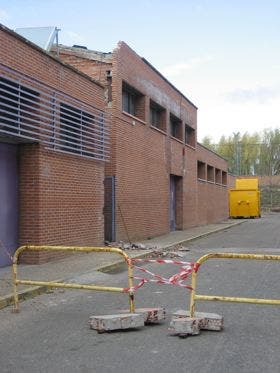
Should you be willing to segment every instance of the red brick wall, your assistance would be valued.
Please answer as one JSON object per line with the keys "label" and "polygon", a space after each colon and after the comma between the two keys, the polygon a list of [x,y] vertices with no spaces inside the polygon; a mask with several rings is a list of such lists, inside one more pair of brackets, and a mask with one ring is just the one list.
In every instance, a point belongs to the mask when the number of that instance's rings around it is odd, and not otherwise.
{"label": "red brick wall", "polygon": [[201,224],[198,219],[197,202],[197,189],[196,166],[196,149],[186,146],[185,150],[186,154],[186,171],[184,179],[184,227],[185,229],[189,227],[196,226]]}
{"label": "red brick wall", "polygon": [[[188,168],[192,168],[193,159],[184,151],[183,135],[181,141],[170,137],[169,132],[169,113],[171,112],[184,122],[196,128],[196,108],[185,99],[176,91],[158,74],[124,43],[120,43],[113,54],[113,114],[115,118],[115,124],[114,129],[117,133],[116,155],[117,199],[121,205],[125,205],[124,214],[130,238],[131,239],[145,238],[169,232],[169,218],[170,208],[169,204],[170,174],[183,177]],[[145,95],[146,101],[145,121],[143,122],[122,112],[122,81],[124,81]],[[167,121],[166,126],[167,132],[160,131],[149,126],[149,98],[165,108]],[[189,175],[182,184],[181,197],[181,211],[190,204],[185,190],[194,183],[194,175]],[[120,216],[117,216],[117,238],[122,239],[127,239],[124,224]],[[189,223],[187,215],[183,214],[177,216],[179,225],[182,229],[187,227]],[[190,154],[194,152],[191,148]]]}
{"label": "red brick wall", "polygon": [[[19,155],[19,211],[19,244],[22,245],[27,243],[34,244],[94,246],[103,244],[104,238],[103,206],[104,202],[103,182],[105,163],[78,156],[65,154],[50,150],[46,150],[43,146],[36,144],[21,144]],[[105,104],[103,87],[82,74],[58,61],[42,51],[26,42],[8,30],[0,28],[1,47],[0,51],[1,63],[40,82],[75,98],[82,102],[104,110]],[[56,255],[45,252],[29,252],[24,255],[25,261],[32,263],[42,262],[65,254]]]}
{"label": "red brick wall", "polygon": [[[104,167],[102,163],[66,154],[58,154],[47,150],[38,145],[20,145],[20,160],[19,164],[20,176],[20,244],[53,245],[99,246],[103,244],[103,189]],[[49,252],[30,252],[24,256],[25,262],[42,262],[55,256]],[[55,257],[60,256],[56,252]]]}
{"label": "red brick wall", "polygon": [[[92,78],[100,82],[105,86],[107,82],[107,76],[106,71],[111,69],[111,65],[109,62],[108,64],[101,60],[102,61],[95,61],[86,56],[87,52],[85,52],[81,49],[75,48],[77,51],[77,55],[73,55],[72,50],[69,50],[61,48],[59,50],[59,58],[64,62],[72,66],[86,74]],[[51,55],[57,55],[54,50]]]}
{"label": "red brick wall", "polygon": [[0,51],[1,63],[16,70],[34,78],[52,87],[68,94],[71,96],[83,101],[88,104],[103,109],[105,104],[103,88],[101,85],[95,84],[88,78],[70,68],[65,65],[41,50],[26,43],[16,34],[0,28],[0,33],[1,47]]}
{"label": "red brick wall", "polygon": [[[198,180],[198,196],[197,200],[198,222],[201,224],[205,224],[214,223],[222,220],[228,218],[228,189],[229,175],[227,174],[227,184],[222,184],[220,181],[214,180],[214,182],[207,180],[207,171],[206,174],[206,180]],[[222,172],[227,173],[227,161],[220,157],[215,153],[198,144],[197,149],[197,160],[204,162],[207,170],[207,165],[214,167],[214,176],[215,174],[215,170],[219,170]]]}
{"label": "red brick wall", "polygon": [[237,177],[233,175],[229,174],[228,175],[228,189],[234,189],[235,187],[235,182]]}
{"label": "red brick wall", "polygon": [[135,239],[163,234],[168,230],[168,207],[169,185],[169,173],[167,172],[164,158],[165,146],[165,136],[155,131],[149,131],[145,125],[139,123],[132,127],[130,123],[118,122],[117,141],[117,167],[116,171],[117,193],[117,235],[118,239],[128,239],[126,232],[127,228],[130,239]]}
{"label": "red brick wall", "polygon": [[[178,188],[180,211],[177,215],[179,228],[185,229],[189,227],[221,220],[228,216],[227,199],[227,188],[217,184],[202,186],[197,182],[197,160],[202,157],[210,164],[223,170],[227,171],[227,163],[215,154],[201,147],[196,148],[196,140],[193,147],[184,144],[183,130],[181,139],[173,139],[169,133],[169,113],[173,114],[196,131],[197,125],[197,109],[149,65],[122,41],[114,51],[112,57],[112,87],[113,101],[107,109],[112,113],[112,154],[111,161],[106,167],[106,175],[116,175],[116,183],[117,239],[130,240],[140,239],[155,236],[169,232],[170,196],[170,174],[183,178]],[[122,112],[122,84],[123,80],[145,96],[143,103],[144,118],[137,118]],[[151,127],[149,121],[149,99],[166,109],[166,132]],[[67,61],[91,76],[97,77],[101,70],[94,62],[91,66],[79,56],[74,49],[75,58],[61,55]],[[108,66],[104,64],[104,71]],[[100,81],[105,78],[100,77]]]}

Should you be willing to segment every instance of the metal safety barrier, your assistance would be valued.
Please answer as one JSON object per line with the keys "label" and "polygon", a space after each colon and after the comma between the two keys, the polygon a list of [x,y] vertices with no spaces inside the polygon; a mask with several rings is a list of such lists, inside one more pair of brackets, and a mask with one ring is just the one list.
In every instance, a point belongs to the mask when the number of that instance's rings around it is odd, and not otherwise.
{"label": "metal safety barrier", "polygon": [[[130,312],[135,312],[134,295],[134,291],[127,291],[127,289],[133,289],[133,267],[129,256],[122,250],[118,248],[106,247],[80,247],[58,246],[41,246],[25,245],[17,249],[13,257],[13,264],[12,268],[13,274],[13,283],[14,305],[14,311],[18,313],[19,309],[18,286],[20,284],[26,285],[47,286],[47,287],[80,289],[87,290],[128,293],[129,297],[129,306]],[[121,255],[127,265],[128,275],[128,288],[115,287],[99,285],[89,285],[68,283],[51,281],[41,281],[18,279],[18,259],[20,254],[25,250],[40,251],[55,251],[78,252],[90,253],[91,252],[102,252],[115,253]]]}
{"label": "metal safety barrier", "polygon": [[200,267],[203,263],[209,259],[215,258],[230,259],[235,259],[258,260],[280,260],[280,255],[272,255],[250,254],[226,253],[209,253],[199,258],[196,263],[197,265],[196,270],[192,272],[191,290],[190,301],[190,317],[194,317],[195,313],[195,301],[218,301],[227,302],[248,303],[259,304],[276,305],[280,305],[280,299],[265,299],[251,298],[231,297],[211,295],[200,295],[196,294],[197,274]]}

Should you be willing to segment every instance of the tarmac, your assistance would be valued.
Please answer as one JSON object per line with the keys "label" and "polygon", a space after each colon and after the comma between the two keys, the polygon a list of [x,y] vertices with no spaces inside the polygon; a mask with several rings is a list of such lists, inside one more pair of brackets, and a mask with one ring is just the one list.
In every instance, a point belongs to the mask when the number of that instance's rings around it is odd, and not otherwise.
{"label": "tarmac", "polygon": [[[19,264],[18,269],[18,278],[28,280],[46,281],[65,282],[70,281],[76,277],[95,271],[106,272],[112,272],[121,267],[124,263],[123,258],[116,254],[108,253],[75,253],[61,259],[42,264],[35,265]],[[173,249],[175,251],[177,247],[187,245],[187,243],[206,236],[216,232],[222,231],[240,224],[247,220],[228,220],[214,224],[200,226],[181,231],[176,231],[141,242],[148,249],[130,249],[125,252],[132,258],[142,258],[151,255],[155,249],[163,251]],[[0,309],[13,304],[13,289],[12,266],[0,268]],[[48,286],[31,286],[19,285],[19,300],[22,301],[26,299],[34,297],[49,290]]]}

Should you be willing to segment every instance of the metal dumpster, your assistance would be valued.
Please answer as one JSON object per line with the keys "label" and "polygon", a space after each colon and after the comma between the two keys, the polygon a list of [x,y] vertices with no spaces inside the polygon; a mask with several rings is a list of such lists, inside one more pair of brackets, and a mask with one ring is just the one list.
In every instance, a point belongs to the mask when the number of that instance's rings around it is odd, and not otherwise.
{"label": "metal dumpster", "polygon": [[236,179],[236,189],[231,189],[229,192],[229,203],[230,217],[233,218],[241,217],[248,218],[261,217],[260,198],[260,192],[258,188],[258,179]]}
{"label": "metal dumpster", "polygon": [[242,190],[257,190],[259,189],[258,180],[257,178],[253,178],[247,179],[249,178],[245,178],[241,179],[236,179],[235,184],[235,189]]}

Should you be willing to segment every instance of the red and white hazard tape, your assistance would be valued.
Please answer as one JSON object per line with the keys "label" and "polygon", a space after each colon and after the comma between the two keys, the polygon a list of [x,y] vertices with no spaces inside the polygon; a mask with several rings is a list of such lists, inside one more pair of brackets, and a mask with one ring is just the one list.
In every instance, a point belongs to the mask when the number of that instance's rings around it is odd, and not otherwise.
{"label": "red and white hazard tape", "polygon": [[[187,285],[183,283],[193,272],[197,272],[199,266],[198,263],[178,261],[174,260],[166,259],[138,259],[129,259],[131,264],[134,268],[139,270],[151,276],[151,278],[134,277],[134,279],[141,280],[138,284],[130,288],[125,288],[124,291],[127,292],[134,292],[144,285],[145,283],[150,282],[161,284],[168,284],[175,285],[186,288],[192,290],[191,286]],[[158,275],[144,268],[134,265],[135,262],[149,263],[168,264],[182,265],[180,272],[175,274],[168,278]]]}

